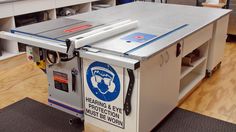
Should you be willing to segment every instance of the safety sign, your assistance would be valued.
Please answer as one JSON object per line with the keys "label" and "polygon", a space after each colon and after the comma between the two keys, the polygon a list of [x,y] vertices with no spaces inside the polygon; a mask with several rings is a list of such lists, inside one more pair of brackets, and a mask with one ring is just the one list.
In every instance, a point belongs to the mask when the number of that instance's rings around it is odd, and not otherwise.
{"label": "safety sign", "polygon": [[85,63],[85,76],[86,80],[85,89],[85,114],[91,117],[95,118],[99,120],[113,125],[122,128],[124,128],[124,121],[123,100],[123,68],[119,67],[112,66],[108,64],[101,62],[94,61],[89,61],[86,65],[86,61]]}
{"label": "safety sign", "polygon": [[87,82],[90,89],[93,94],[98,98],[104,101],[112,101],[117,98],[120,92],[120,81],[118,76],[115,70],[109,65],[104,63],[98,62],[93,62],[89,67],[87,71]]}

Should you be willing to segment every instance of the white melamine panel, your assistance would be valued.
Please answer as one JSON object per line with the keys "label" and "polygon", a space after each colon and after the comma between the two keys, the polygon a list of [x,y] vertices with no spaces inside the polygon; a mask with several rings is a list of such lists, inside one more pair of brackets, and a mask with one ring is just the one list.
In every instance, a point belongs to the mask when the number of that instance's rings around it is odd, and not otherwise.
{"label": "white melamine panel", "polygon": [[14,13],[15,17],[17,15],[19,15],[35,12],[46,10],[53,9],[54,7],[54,1],[52,0],[29,0],[31,1],[26,0],[28,1],[23,1],[15,2],[13,3]]}
{"label": "white melamine panel", "polygon": [[[91,86],[89,86],[89,81],[90,77],[88,77],[90,73],[88,72],[91,70],[95,68],[105,71],[108,71],[108,69],[104,69],[104,67],[102,68],[97,65],[95,66],[94,63],[95,61],[87,59],[83,59],[83,67],[84,89],[85,97],[84,95],[85,101],[85,123],[90,124],[93,126],[97,127],[110,132],[137,132],[137,115],[138,107],[137,109],[138,102],[137,104],[138,98],[138,93],[139,87],[138,89],[139,77],[139,70],[135,70],[134,73],[135,78],[135,82],[132,94],[131,101],[131,111],[130,115],[127,116],[124,112],[123,108],[122,111],[122,116],[119,116],[119,121],[123,120],[123,127],[121,127],[117,126],[114,122],[108,122],[104,119],[103,119],[99,116],[93,115],[86,111],[89,110],[95,111],[92,106],[93,104],[85,99],[91,98],[99,102],[101,102],[107,106],[111,105],[111,107],[115,106],[118,108],[124,107],[123,106],[128,88],[129,80],[130,80],[126,69],[124,68],[112,65],[109,65],[110,69],[114,69],[117,74],[120,81],[120,92],[118,96],[115,100],[109,101],[105,101],[100,98],[93,93],[91,89]],[[109,109],[109,106],[108,108],[102,107],[104,109],[109,110]],[[116,88],[117,84],[115,84],[115,91],[117,90]],[[88,67],[92,66],[93,64],[94,67],[90,68]],[[104,98],[108,95],[104,94]],[[100,111],[98,115],[102,114]],[[110,111],[114,112],[113,110],[110,110]],[[115,77],[114,80],[116,80]],[[97,106],[100,107],[102,106]]]}
{"label": "white melamine panel", "polygon": [[178,97],[179,93],[179,87],[180,83],[179,79],[180,77],[181,61],[181,54],[176,58],[176,45],[174,45],[169,48],[158,54],[152,58],[146,61],[141,64],[140,75],[140,79],[139,102],[139,132],[143,132],[150,131],[166,116],[177,106]]}
{"label": "white melamine panel", "polygon": [[167,3],[172,4],[177,4],[186,5],[190,5],[195,6],[196,4],[196,0],[167,0]]}
{"label": "white melamine panel", "polygon": [[[2,48],[5,52],[13,53],[15,54],[19,53],[18,48],[18,43],[14,41],[9,41],[4,39],[0,39],[0,43]],[[11,31],[9,30],[15,27],[15,22],[14,17],[7,17],[9,18],[0,19],[0,31]]]}
{"label": "white melamine panel", "polygon": [[164,96],[166,92],[164,87],[163,78],[163,67],[162,67],[164,62],[162,52],[150,59],[141,63],[140,75],[140,79],[139,100],[139,120],[138,118],[139,124],[139,128],[138,132],[146,132],[151,131],[151,129],[157,125],[160,121],[162,119],[166,116],[166,110],[164,109],[168,102],[164,101],[169,97],[164,97]]}
{"label": "white melamine panel", "polygon": [[0,56],[0,61],[14,56],[19,55],[17,54],[3,51],[2,54],[2,56]]}
{"label": "white melamine panel", "polygon": [[12,3],[6,3],[4,4],[0,4],[0,18],[3,18],[13,16],[13,8]]}
{"label": "white melamine panel", "polygon": [[[177,106],[179,93],[180,85],[181,66],[181,63],[182,55],[176,56],[177,45],[174,45],[172,46],[166,50],[164,55],[167,56],[165,60],[164,70],[163,68],[164,73],[162,75],[166,79],[162,80],[166,83],[164,83],[164,91],[167,91],[162,95],[167,98],[166,99],[165,101],[169,103],[167,105],[166,103],[165,109],[167,113],[167,114]],[[181,43],[180,43],[178,44],[183,44]]]}
{"label": "white melamine panel", "polygon": [[184,56],[192,52],[193,50],[202,45],[206,42],[212,38],[213,26],[213,24],[209,25],[191,35],[184,39],[183,52],[183,56]]}
{"label": "white melamine panel", "polygon": [[99,3],[108,4],[114,6],[116,5],[116,0],[99,0],[98,4]]}
{"label": "white melamine panel", "polygon": [[226,42],[227,35],[227,31],[228,25],[229,15],[226,16],[220,19],[215,23],[214,27],[213,38],[210,44],[208,60],[207,66],[207,70],[210,71],[214,69],[217,65],[218,64],[223,60],[224,54],[224,49]]}
{"label": "white melamine panel", "polygon": [[69,6],[79,4],[87,3],[95,1],[99,1],[97,0],[55,0],[55,8],[57,8]]}

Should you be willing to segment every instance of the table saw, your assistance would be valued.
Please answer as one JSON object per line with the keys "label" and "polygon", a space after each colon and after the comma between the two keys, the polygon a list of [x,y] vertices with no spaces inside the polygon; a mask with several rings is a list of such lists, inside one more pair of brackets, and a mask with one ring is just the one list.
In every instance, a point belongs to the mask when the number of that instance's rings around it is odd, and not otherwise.
{"label": "table saw", "polygon": [[[220,38],[217,43],[220,47],[224,47],[225,42],[228,17],[230,10],[203,8],[187,6],[144,2],[136,2],[128,4],[65,18],[58,19],[12,29],[11,32],[1,32],[0,37],[6,39],[12,40],[27,44],[27,53],[28,59],[38,63],[45,62],[46,66],[46,72],[48,79],[48,104],[53,107],[74,115],[84,121],[85,125],[85,130],[88,131],[91,126],[97,128],[96,130],[115,131],[126,131],[139,132],[150,131],[176,107],[180,99],[180,89],[181,63],[182,57],[204,44],[206,44],[206,48],[211,47],[207,52],[203,66],[204,75],[206,70],[211,71],[218,63],[222,61],[222,54],[218,55],[220,59],[215,59],[215,41]],[[206,63],[206,59],[213,64]],[[216,50],[224,50],[221,48]]]}

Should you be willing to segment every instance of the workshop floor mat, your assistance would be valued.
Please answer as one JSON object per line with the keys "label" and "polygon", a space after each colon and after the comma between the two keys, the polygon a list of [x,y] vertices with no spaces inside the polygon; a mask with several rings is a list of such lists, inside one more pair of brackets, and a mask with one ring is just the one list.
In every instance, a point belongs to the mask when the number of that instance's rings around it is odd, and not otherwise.
{"label": "workshop floor mat", "polygon": [[[50,107],[46,105],[33,100],[28,98],[26,98],[14,104],[0,110],[0,132],[80,132],[84,129],[82,124],[75,126],[69,125],[68,120],[75,117],[68,114]],[[162,121],[152,132],[236,132],[236,125],[209,117],[205,116],[185,110],[178,108],[176,108],[173,112]]]}
{"label": "workshop floor mat", "polygon": [[236,124],[234,124],[223,121],[213,118],[205,116],[200,114],[194,113],[193,112],[178,108],[177,108],[169,114],[153,131],[154,132],[236,132]]}
{"label": "workshop floor mat", "polygon": [[75,117],[68,114],[50,107],[46,105],[33,100],[28,98],[26,98],[14,104],[0,110],[0,132],[80,132],[84,129],[82,124],[78,125],[72,125],[72,127],[69,123],[69,119],[71,119]]}

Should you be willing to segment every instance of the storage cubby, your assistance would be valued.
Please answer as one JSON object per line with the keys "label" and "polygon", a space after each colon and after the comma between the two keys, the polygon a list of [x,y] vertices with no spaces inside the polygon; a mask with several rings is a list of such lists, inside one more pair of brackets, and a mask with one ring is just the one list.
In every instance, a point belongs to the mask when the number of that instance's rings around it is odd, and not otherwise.
{"label": "storage cubby", "polygon": [[70,6],[59,8],[56,9],[56,12],[57,18],[68,16],[76,15],[77,14],[91,11],[91,3],[83,3],[85,4],[81,4]]}
{"label": "storage cubby", "polygon": [[97,10],[111,7],[115,5],[116,3],[116,1],[112,0],[100,0],[102,1],[98,1],[92,2],[92,10]]}
{"label": "storage cubby", "polygon": [[[49,20],[55,19],[55,14],[53,10],[45,10],[47,11],[36,12],[22,15],[16,16],[15,17],[15,26],[18,27],[24,26],[32,24],[41,22]],[[26,50],[26,45],[22,43],[18,43],[18,51],[21,52],[25,52]]]}
{"label": "storage cubby", "polygon": [[[181,71],[180,80],[179,99],[180,100],[184,98],[187,94],[193,90],[193,89],[205,76],[208,53],[208,51],[209,45],[207,41],[206,43],[205,43],[199,47],[194,50],[197,51],[198,51],[199,56],[196,58],[194,60],[190,65],[183,64],[183,58],[182,61]],[[189,56],[190,52],[189,54],[183,57]]]}
{"label": "storage cubby", "polygon": [[192,61],[191,66],[187,66],[182,64],[181,71],[181,79],[184,77],[196,67],[201,63],[207,59],[208,53],[208,42],[206,42],[206,43],[196,49],[200,52],[200,53],[199,57],[193,62]]}
{"label": "storage cubby", "polygon": [[16,27],[24,26],[27,25],[31,24],[45,21],[53,19],[55,19],[53,10],[49,10],[45,11],[37,12],[21,15],[17,16],[15,16],[15,21]]}
{"label": "storage cubby", "polygon": [[[19,53],[17,43],[13,41],[9,41],[1,39],[0,40],[0,45],[1,53],[0,60],[1,60],[17,55]],[[10,31],[10,29],[15,27],[15,24],[14,17],[10,17],[6,18],[0,19],[0,31]]]}
{"label": "storage cubby", "polygon": [[205,60],[203,61],[198,65],[194,68],[180,80],[179,98],[179,100],[180,100],[190,92],[205,76],[206,62],[206,60]]}

